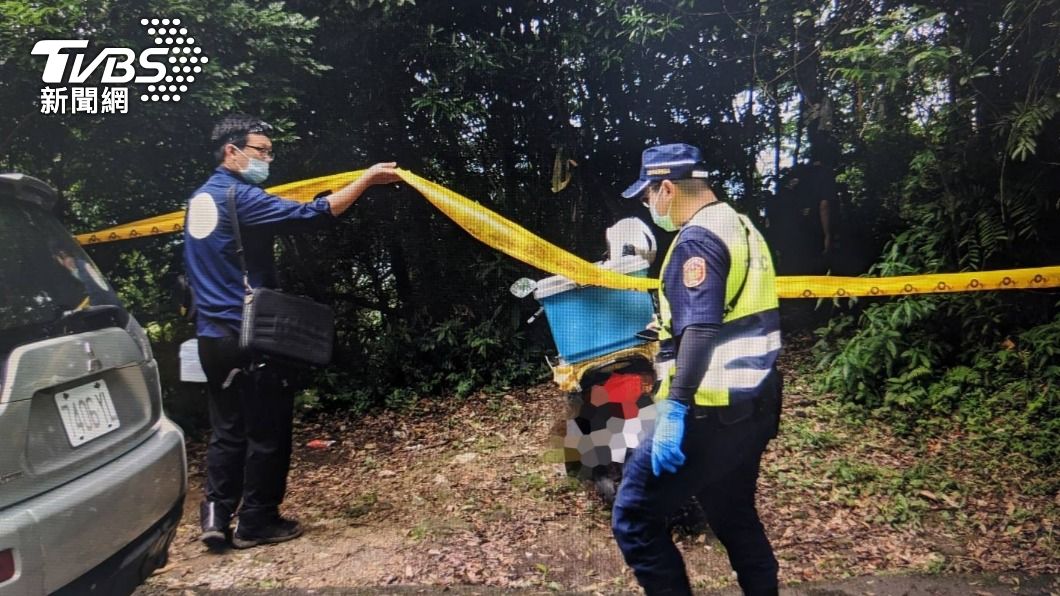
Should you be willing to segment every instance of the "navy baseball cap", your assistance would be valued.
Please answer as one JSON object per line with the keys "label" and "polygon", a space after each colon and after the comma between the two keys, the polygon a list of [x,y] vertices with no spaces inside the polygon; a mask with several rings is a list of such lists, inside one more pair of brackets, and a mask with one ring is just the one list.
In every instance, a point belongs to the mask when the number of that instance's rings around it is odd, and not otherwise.
{"label": "navy baseball cap", "polygon": [[622,193],[623,198],[634,198],[639,197],[652,181],[658,181],[668,179],[672,180],[690,178],[708,178],[708,173],[703,167],[701,153],[697,147],[681,143],[650,147],[643,152],[640,178]]}

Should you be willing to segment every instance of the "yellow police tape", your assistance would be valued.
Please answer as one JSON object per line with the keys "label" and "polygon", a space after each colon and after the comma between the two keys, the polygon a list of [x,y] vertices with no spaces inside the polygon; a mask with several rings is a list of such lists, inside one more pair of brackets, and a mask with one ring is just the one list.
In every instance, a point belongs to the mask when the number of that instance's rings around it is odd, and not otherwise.
{"label": "yellow police tape", "polygon": [[864,277],[810,276],[785,276],[777,278],[778,297],[783,298],[833,298],[862,297],[1020,289],[1039,289],[1060,287],[1060,266],[1048,267],[945,274],[941,273],[877,278]]}
{"label": "yellow police tape", "polygon": [[600,286],[619,289],[647,290],[658,287],[658,280],[621,274],[601,268],[546,241],[515,223],[448,189],[403,170],[400,176],[435,206],[474,237],[487,245],[523,262],[553,274],[562,275],[579,284]]}
{"label": "yellow police tape", "polygon": [[[398,175],[436,207],[478,240],[514,258],[550,273],[564,276],[579,284],[621,289],[645,290],[657,288],[660,280],[619,274],[601,268],[546,241],[519,225],[452,191],[400,168]],[[778,297],[783,298],[841,298],[1016,289],[1036,289],[1060,287],[1060,266],[1040,268],[950,274],[930,274],[881,278],[817,276],[786,276],[777,278]],[[184,214],[183,210],[76,236],[81,244],[94,244],[183,231]],[[359,170],[269,187],[266,192],[305,203],[322,193],[336,191],[359,178],[365,170]]]}

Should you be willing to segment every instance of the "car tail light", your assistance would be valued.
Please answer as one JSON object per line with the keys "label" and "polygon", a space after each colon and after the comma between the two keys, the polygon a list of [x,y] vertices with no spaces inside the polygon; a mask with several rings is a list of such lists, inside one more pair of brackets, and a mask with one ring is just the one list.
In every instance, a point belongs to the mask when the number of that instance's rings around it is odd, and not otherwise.
{"label": "car tail light", "polygon": [[2,584],[15,576],[17,571],[15,555],[13,549],[8,549],[0,551],[0,584]]}

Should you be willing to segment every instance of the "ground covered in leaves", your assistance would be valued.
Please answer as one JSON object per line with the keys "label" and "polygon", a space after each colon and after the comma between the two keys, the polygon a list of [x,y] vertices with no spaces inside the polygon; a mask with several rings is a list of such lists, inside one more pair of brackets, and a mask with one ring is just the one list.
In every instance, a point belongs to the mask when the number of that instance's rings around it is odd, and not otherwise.
{"label": "ground covered in leaves", "polygon": [[[169,565],[150,580],[143,593],[193,594],[227,589],[436,586],[613,593],[636,588],[611,537],[609,510],[591,489],[565,476],[562,466],[546,458],[551,430],[565,410],[565,397],[549,384],[499,395],[479,395],[463,400],[436,400],[406,414],[385,413],[356,420],[336,414],[305,416],[296,427],[296,446],[285,513],[303,521],[307,534],[294,542],[242,551],[209,553],[196,541],[204,443],[189,439],[191,490]],[[808,365],[797,354],[786,357],[786,393],[781,437],[772,443],[764,462],[758,506],[780,562],[781,580],[786,586],[870,575],[919,574],[995,574],[1003,591],[975,590],[980,594],[1016,592],[1026,577],[1060,573],[1057,482],[1027,460],[988,458],[977,448],[983,437],[966,437],[953,429],[937,436],[895,437],[884,424],[846,417],[831,396],[816,394],[810,386]],[[703,590],[732,587],[734,582],[723,548],[708,534],[679,535],[694,585]],[[314,440],[335,441],[324,449],[307,447]],[[1047,590],[1060,590],[1053,577],[1047,579]],[[882,584],[868,593],[893,593]]]}

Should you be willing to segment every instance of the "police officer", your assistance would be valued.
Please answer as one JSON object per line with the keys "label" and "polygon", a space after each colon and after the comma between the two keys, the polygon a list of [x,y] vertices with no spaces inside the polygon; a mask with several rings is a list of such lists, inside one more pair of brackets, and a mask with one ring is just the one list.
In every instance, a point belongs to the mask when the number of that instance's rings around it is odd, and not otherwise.
{"label": "police officer", "polygon": [[[298,522],[281,517],[278,509],[284,497],[291,453],[293,405],[293,392],[286,389],[283,371],[273,363],[255,362],[239,348],[238,340],[245,289],[227,205],[228,189],[234,189],[236,211],[243,242],[249,283],[253,287],[276,287],[272,234],[298,222],[329,222],[347,210],[369,186],[399,181],[394,163],[375,164],[360,179],[329,195],[303,204],[268,194],[258,186],[267,178],[274,151],[269,135],[272,127],[258,118],[235,113],[222,119],[211,133],[219,165],[203,186],[193,192],[187,206],[184,234],[186,270],[197,312],[196,331],[200,360],[207,378],[211,435],[206,454],[205,500],[201,503],[201,540],[211,548],[223,548],[230,536],[232,545],[240,549],[297,538],[303,532]],[[231,533],[229,524],[238,507],[237,528]]]}
{"label": "police officer", "polygon": [[656,225],[667,231],[679,231],[662,265],[660,303],[663,328],[659,337],[676,350],[674,359],[657,365],[661,383],[657,394],[658,414],[653,436],[641,444],[627,461],[613,511],[613,530],[623,555],[648,594],[692,594],[682,558],[671,539],[666,519],[696,496],[713,531],[725,547],[745,594],[777,594],[777,563],[754,506],[761,454],[777,431],[781,381],[774,365],[781,346],[774,270],[766,244],[749,220],[714,196],[698,148],[686,144],[653,146],[643,152],[640,178],[622,194],[627,198],[640,198],[649,208]]}

